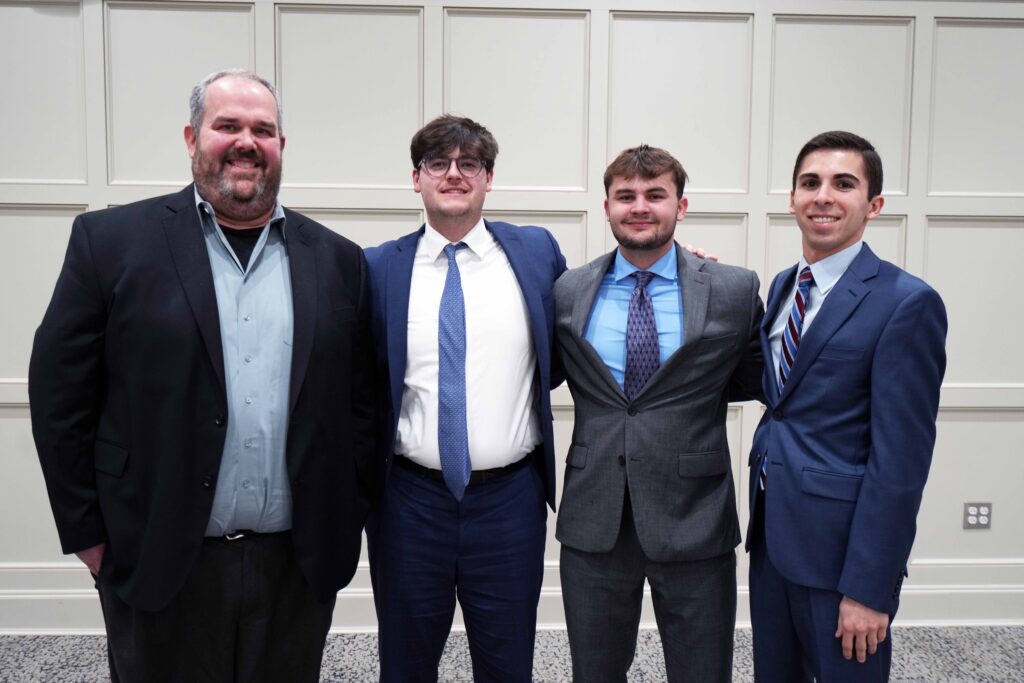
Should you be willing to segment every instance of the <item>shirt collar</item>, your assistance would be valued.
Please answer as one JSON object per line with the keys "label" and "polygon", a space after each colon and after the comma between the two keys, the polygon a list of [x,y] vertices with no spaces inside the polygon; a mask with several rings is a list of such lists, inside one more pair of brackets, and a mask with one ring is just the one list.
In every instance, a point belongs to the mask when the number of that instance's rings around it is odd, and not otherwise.
{"label": "shirt collar", "polygon": [[[811,270],[814,280],[814,284],[822,294],[827,294],[846,271],[849,266],[859,253],[863,245],[863,239],[850,246],[815,263],[810,265]],[[797,268],[797,277],[807,264],[806,259],[802,256]]]}
{"label": "shirt collar", "polygon": [[[678,281],[677,251],[674,245],[668,251],[646,270],[669,281]],[[623,256],[620,250],[616,250],[613,268],[613,280],[618,283],[640,270]]]}
{"label": "shirt collar", "polygon": [[[493,239],[487,230],[481,217],[476,224],[460,241],[466,244],[469,250],[480,258],[489,247],[493,245]],[[438,259],[442,254],[445,247],[450,244],[449,240],[426,222],[424,234],[421,241],[426,252],[432,260]]]}
{"label": "shirt collar", "polygon": [[[198,191],[198,188],[194,186],[194,194],[196,207],[199,214],[200,220],[205,229],[208,225],[204,217],[211,219],[209,225],[212,226],[217,226],[216,213],[214,208],[211,203],[202,198]],[[275,207],[268,224],[272,226],[279,226],[282,241],[287,242],[285,216],[282,205],[276,199]]]}

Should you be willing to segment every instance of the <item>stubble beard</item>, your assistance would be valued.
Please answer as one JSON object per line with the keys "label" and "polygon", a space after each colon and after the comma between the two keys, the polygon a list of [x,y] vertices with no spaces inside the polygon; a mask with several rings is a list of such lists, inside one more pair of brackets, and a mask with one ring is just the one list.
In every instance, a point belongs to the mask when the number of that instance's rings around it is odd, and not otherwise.
{"label": "stubble beard", "polygon": [[663,233],[657,230],[652,235],[641,238],[631,236],[623,226],[612,224],[612,229],[613,235],[620,246],[626,249],[639,252],[656,251],[662,248],[674,238],[674,231],[670,230]]}

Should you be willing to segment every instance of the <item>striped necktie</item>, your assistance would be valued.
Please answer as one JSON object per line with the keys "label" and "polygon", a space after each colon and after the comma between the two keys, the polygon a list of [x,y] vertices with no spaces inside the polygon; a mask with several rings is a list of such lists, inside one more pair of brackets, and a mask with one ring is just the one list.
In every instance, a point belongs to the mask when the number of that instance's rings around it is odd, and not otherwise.
{"label": "striped necktie", "polygon": [[[813,283],[813,276],[809,266],[805,266],[800,272],[797,285],[797,289],[791,309],[789,318],[783,332],[780,359],[778,371],[779,387],[780,395],[789,376],[800,345],[806,306],[809,300],[810,287]],[[766,484],[766,457],[763,457],[760,470],[759,480],[761,491],[765,490]]]}

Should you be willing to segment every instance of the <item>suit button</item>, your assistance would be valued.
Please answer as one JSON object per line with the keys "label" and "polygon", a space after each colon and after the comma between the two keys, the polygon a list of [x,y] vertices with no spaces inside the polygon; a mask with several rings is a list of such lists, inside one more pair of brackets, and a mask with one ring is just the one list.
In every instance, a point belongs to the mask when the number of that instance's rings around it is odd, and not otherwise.
{"label": "suit button", "polygon": [[784,414],[782,410],[777,408],[773,412],[773,418],[777,420],[781,420],[784,418]]}
{"label": "suit button", "polygon": [[623,455],[619,455],[617,458],[618,464],[621,466],[625,466],[625,459]]}
{"label": "suit button", "polygon": [[634,406],[630,406],[627,410],[627,414],[630,416],[634,416],[637,415],[638,411]]}
{"label": "suit button", "polygon": [[218,415],[215,419],[215,425],[219,427],[225,426],[224,425],[226,421],[224,416],[222,415]]}
{"label": "suit button", "polygon": [[204,489],[208,489],[212,488],[213,484],[213,482],[212,477],[207,476],[209,477],[204,478],[203,483],[202,481],[202,486]]}

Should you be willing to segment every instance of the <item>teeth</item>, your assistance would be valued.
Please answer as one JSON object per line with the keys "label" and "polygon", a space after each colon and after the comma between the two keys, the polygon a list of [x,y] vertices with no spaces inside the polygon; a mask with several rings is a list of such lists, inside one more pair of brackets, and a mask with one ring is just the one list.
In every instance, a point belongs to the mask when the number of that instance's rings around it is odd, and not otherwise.
{"label": "teeth", "polygon": [[836,217],[820,216],[816,216],[811,218],[814,223],[823,224],[836,222],[838,220]]}

